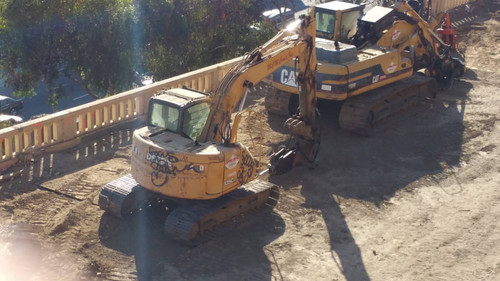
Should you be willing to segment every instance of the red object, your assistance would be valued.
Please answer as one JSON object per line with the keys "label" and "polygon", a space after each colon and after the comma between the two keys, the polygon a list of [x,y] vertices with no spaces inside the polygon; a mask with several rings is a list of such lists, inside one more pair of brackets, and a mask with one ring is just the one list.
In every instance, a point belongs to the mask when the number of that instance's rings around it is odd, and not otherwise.
{"label": "red object", "polygon": [[450,22],[450,18],[448,13],[446,13],[445,16],[445,21],[441,27],[437,29],[437,32],[439,36],[446,44],[450,45],[453,49],[457,49],[458,47],[458,37],[455,30],[451,25]]}

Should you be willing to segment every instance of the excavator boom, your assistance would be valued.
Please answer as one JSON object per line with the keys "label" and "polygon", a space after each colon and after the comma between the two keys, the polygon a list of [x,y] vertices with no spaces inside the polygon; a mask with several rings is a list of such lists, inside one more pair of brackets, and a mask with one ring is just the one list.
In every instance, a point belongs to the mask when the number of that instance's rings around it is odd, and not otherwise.
{"label": "excavator boom", "polygon": [[301,85],[303,89],[300,118],[306,120],[310,124],[314,124],[314,109],[316,105],[314,73],[316,67],[315,46],[315,38],[316,34],[314,17],[304,17],[280,32],[269,41],[246,56],[227,73],[214,93],[212,108],[208,121],[199,139],[200,143],[211,140],[229,140],[216,132],[226,132],[231,122],[231,114],[248,89],[276,70],[289,60],[296,58],[301,62],[299,71],[303,76]]}

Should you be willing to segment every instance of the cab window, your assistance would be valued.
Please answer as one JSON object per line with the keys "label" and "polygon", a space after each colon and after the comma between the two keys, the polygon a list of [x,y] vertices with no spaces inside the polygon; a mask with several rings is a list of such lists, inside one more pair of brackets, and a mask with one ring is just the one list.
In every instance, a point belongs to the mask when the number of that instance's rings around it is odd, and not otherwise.
{"label": "cab window", "polygon": [[210,107],[208,103],[205,102],[203,103],[196,104],[184,110],[183,123],[182,128],[182,132],[188,137],[193,140],[196,140],[201,133],[204,127],[209,115],[210,111]]}
{"label": "cab window", "polygon": [[178,109],[165,104],[159,103],[153,103],[152,108],[151,114],[150,125],[158,127],[172,131],[177,131],[179,126],[179,111]]}
{"label": "cab window", "polygon": [[346,43],[348,42],[348,39],[354,35],[356,31],[357,27],[357,23],[358,19],[362,16],[362,11],[360,10],[353,10],[355,11],[345,12],[347,13],[342,13],[341,20],[341,30],[340,41]]}
{"label": "cab window", "polygon": [[334,35],[335,23],[335,14],[329,14],[320,12],[316,12],[315,16],[316,18],[316,23],[317,25],[316,30],[319,32],[325,33],[329,35]]}

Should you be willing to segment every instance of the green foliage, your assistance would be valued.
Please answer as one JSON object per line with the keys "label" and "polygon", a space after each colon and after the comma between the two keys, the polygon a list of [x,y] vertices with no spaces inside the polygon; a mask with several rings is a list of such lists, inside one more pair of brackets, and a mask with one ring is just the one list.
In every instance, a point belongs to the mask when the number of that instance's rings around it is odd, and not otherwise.
{"label": "green foliage", "polygon": [[132,0],[116,0],[112,1],[98,0],[86,0],[75,6],[70,32],[69,50],[71,53],[67,56],[66,61],[71,71],[64,74],[77,73],[87,89],[96,89],[103,90],[108,96],[131,88],[134,78],[134,50],[132,29],[134,22],[134,9]]}
{"label": "green foliage", "polygon": [[45,81],[52,95],[54,80],[64,74],[79,83],[95,96],[102,96],[116,93],[131,87],[134,78],[133,71],[133,50],[131,29],[134,18],[133,0],[111,0],[8,0],[0,7],[0,75],[6,78],[5,83],[16,91],[18,95],[31,96],[39,81]]}
{"label": "green foliage", "polygon": [[161,79],[213,64],[242,55],[269,39],[275,32],[270,25],[261,24],[259,29],[254,27],[261,23],[260,15],[263,9],[262,1],[254,0],[195,0],[171,1],[145,0],[142,8],[145,14],[152,15],[151,10],[161,10],[166,11],[163,17],[143,17],[144,25],[144,34],[167,34],[163,36],[145,36],[144,58],[146,67],[157,81]]}
{"label": "green foliage", "polygon": [[[0,121],[0,129],[6,128],[11,126],[13,125],[11,121]],[[3,147],[1,148],[5,149]],[[3,145],[3,143],[1,144]]]}
{"label": "green foliage", "polygon": [[[81,85],[95,98],[114,94],[131,88],[137,82],[138,74],[150,73],[156,81],[241,55],[269,39],[275,31],[271,27],[261,23],[262,1],[256,0],[48,0],[3,0],[0,4],[0,78],[5,78],[6,86],[12,87],[18,96],[32,96],[39,81],[44,81],[49,91],[48,102],[56,105],[59,98],[64,95],[56,86],[58,77],[67,76]],[[251,28],[260,24],[258,28]]]}

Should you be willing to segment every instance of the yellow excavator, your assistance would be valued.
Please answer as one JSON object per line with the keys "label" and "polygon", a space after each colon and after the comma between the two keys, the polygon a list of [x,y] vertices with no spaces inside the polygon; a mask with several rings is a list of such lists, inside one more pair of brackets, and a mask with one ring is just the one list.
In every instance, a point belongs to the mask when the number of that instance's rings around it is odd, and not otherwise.
{"label": "yellow excavator", "polygon": [[[317,98],[339,101],[344,101],[340,112],[339,121],[341,128],[356,133],[368,135],[375,133],[392,120],[413,108],[418,104],[435,96],[440,85],[444,87],[466,70],[462,57],[451,55],[451,46],[445,44],[433,30],[438,26],[443,18],[442,14],[427,23],[405,0],[397,4],[397,8],[375,7],[364,14],[364,6],[345,2],[335,1],[319,5],[314,9],[317,22],[316,50],[318,62],[318,69],[316,77]],[[269,112],[285,115],[294,114],[297,103],[296,60],[291,60],[271,75],[267,81],[273,86],[266,96],[266,107]]]}
{"label": "yellow excavator", "polygon": [[[259,174],[269,170],[265,165],[261,165],[260,156],[256,159],[245,146],[237,142],[238,125],[244,112],[243,107],[249,89],[288,61],[295,58],[298,62],[301,107],[299,114],[287,120],[286,125],[296,137],[294,146],[277,154],[274,164],[280,171],[306,159],[310,160],[317,154],[319,143],[319,131],[316,125],[315,71],[317,66],[315,52],[316,25],[314,17],[303,16],[269,41],[247,55],[227,73],[214,93],[209,94],[185,88],[162,91],[150,99],[147,122],[147,126],[134,131],[132,144],[131,173],[107,184],[103,187],[99,197],[99,206],[108,213],[126,219],[141,209],[159,206],[169,212],[164,225],[165,234],[176,240],[188,243],[196,243],[208,233],[229,221],[237,220],[256,210],[266,207],[271,208],[276,205],[279,195],[278,187],[269,182],[258,179]],[[239,103],[239,110],[232,121],[233,114]]]}

